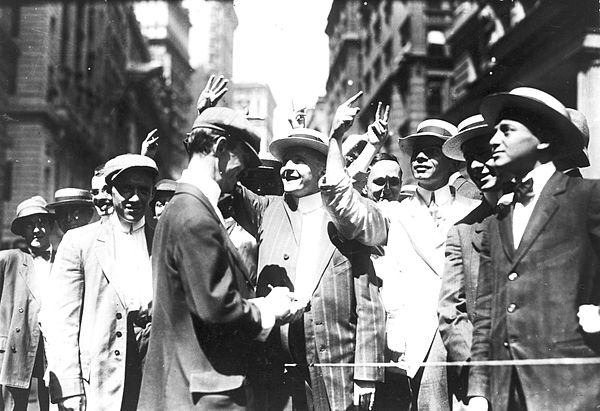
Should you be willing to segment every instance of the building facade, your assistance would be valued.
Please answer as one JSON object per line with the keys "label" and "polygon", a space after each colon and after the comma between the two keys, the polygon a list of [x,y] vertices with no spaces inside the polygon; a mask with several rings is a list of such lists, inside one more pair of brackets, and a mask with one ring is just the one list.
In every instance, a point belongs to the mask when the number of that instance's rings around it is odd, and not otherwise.
{"label": "building facade", "polygon": [[14,236],[9,229],[17,204],[26,198],[39,194],[50,200],[58,187],[75,187],[88,188],[94,168],[113,156],[126,152],[139,152],[141,143],[148,130],[158,128],[166,133],[173,132],[169,122],[170,103],[160,65],[154,63],[130,3],[124,2],[49,2],[1,7],[3,46],[9,51],[1,60],[4,95],[0,96],[0,114],[4,121],[2,180],[3,188],[2,245],[7,246]]}

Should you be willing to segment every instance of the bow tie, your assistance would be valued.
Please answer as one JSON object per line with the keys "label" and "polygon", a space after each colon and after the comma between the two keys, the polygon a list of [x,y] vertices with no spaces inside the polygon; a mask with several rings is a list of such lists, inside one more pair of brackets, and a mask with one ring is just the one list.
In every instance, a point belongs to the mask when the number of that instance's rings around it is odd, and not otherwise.
{"label": "bow tie", "polygon": [[37,252],[33,250],[31,250],[31,253],[34,258],[40,257],[44,259],[45,261],[49,261],[51,258],[51,252],[48,248],[47,250]]}
{"label": "bow tie", "polygon": [[514,202],[518,202],[525,205],[534,197],[533,188],[533,182],[532,178],[527,179],[527,180],[516,183],[514,189]]}

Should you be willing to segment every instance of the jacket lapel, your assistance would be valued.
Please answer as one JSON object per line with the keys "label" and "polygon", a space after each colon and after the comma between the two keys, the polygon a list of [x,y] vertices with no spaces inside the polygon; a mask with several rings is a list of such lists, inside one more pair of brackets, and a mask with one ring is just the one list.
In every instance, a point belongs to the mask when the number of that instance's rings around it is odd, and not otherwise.
{"label": "jacket lapel", "polygon": [[498,228],[502,245],[504,252],[508,259],[512,262],[514,257],[515,250],[514,249],[514,243],[512,225],[513,217],[512,219],[513,211],[513,207],[511,206],[509,211],[504,215],[498,217]]}
{"label": "jacket lapel", "polygon": [[19,268],[19,274],[23,279],[28,288],[30,293],[38,303],[40,302],[37,295],[34,291],[34,288],[32,283],[31,275],[34,270],[34,266],[33,257],[29,254],[23,251],[22,256],[22,262]]}
{"label": "jacket lapel", "polygon": [[114,270],[115,256],[114,252],[115,242],[112,224],[108,221],[100,225],[100,229],[95,244],[95,251],[101,269],[108,282],[112,285],[123,307],[126,308],[124,296],[121,293],[119,287],[112,284],[114,281]]}
{"label": "jacket lapel", "polygon": [[550,220],[559,207],[555,197],[565,191],[568,177],[558,171],[555,172],[541,192],[525,230],[521,241],[516,253],[516,257],[513,263],[518,263]]}

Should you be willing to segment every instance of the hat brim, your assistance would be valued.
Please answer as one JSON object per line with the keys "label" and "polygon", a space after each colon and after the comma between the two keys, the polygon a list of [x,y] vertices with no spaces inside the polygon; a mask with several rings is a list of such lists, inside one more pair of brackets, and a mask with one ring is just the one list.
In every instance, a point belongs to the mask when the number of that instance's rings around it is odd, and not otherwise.
{"label": "hat brim", "polygon": [[309,138],[298,136],[289,136],[291,137],[280,138],[272,141],[269,147],[271,154],[279,161],[283,162],[282,158],[285,152],[292,147],[305,147],[319,152],[326,156],[329,149],[328,145],[322,142]]}
{"label": "hat brim", "polygon": [[407,153],[412,155],[413,146],[416,141],[418,141],[418,138],[428,137],[432,137],[438,139],[442,144],[450,138],[436,133],[426,132],[422,133],[417,133],[409,135],[405,137],[399,137],[398,141],[401,149]]}
{"label": "hat brim", "polygon": [[152,167],[146,166],[137,165],[135,166],[127,167],[120,169],[115,170],[107,174],[105,178],[106,183],[110,185],[118,176],[125,172],[129,170],[137,169],[141,169],[147,171],[152,174],[154,178],[158,175],[158,171]]}
{"label": "hat brim", "polygon": [[92,200],[71,199],[73,200],[68,200],[55,202],[47,204],[47,208],[51,209],[55,209],[58,207],[69,205],[77,205],[92,206],[94,205]]}
{"label": "hat brim", "polygon": [[558,145],[572,153],[579,151],[584,147],[583,137],[580,131],[570,120],[540,101],[527,97],[506,93],[496,93],[484,98],[480,107],[480,111],[488,125],[495,126],[501,119],[499,118],[503,111],[507,109],[523,109],[539,116],[551,122],[553,127],[557,130],[556,134]]}
{"label": "hat brim", "polygon": [[474,127],[459,133],[457,135],[446,140],[442,146],[442,151],[445,156],[451,159],[459,161],[465,161],[464,154],[462,150],[462,145],[466,142],[475,138],[480,137],[489,136],[488,140],[492,138],[495,128],[485,125],[480,126]]}
{"label": "hat brim", "polygon": [[39,215],[44,216],[52,222],[56,221],[55,220],[55,216],[51,213],[37,212],[39,213],[34,213],[22,216],[14,219],[11,225],[11,232],[15,234],[15,235],[24,236],[23,228],[22,227],[25,219],[32,216]]}

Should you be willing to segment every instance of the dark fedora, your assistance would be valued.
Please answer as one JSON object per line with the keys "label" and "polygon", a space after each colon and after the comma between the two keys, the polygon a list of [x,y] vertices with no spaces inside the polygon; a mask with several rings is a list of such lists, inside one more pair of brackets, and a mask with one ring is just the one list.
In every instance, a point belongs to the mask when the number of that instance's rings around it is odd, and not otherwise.
{"label": "dark fedora", "polygon": [[493,136],[495,129],[486,123],[482,115],[478,114],[467,118],[458,125],[458,133],[444,142],[442,146],[442,151],[444,155],[451,159],[461,161],[465,161],[464,154],[462,148],[464,143],[474,138],[482,136],[488,138],[488,141]]}
{"label": "dark fedora", "polygon": [[91,193],[87,190],[76,188],[63,188],[56,191],[54,197],[54,202],[48,204],[46,208],[53,209],[61,206],[72,205],[86,205],[93,206],[93,203]]}
{"label": "dark fedora", "polygon": [[204,110],[195,120],[191,129],[204,128],[214,130],[236,139],[244,144],[250,153],[251,161],[250,167],[257,166],[261,163],[258,154],[260,150],[260,137],[255,129],[244,115],[232,109],[223,107],[211,107]]}
{"label": "dark fedora", "polygon": [[562,149],[572,152],[580,151],[584,146],[584,140],[581,132],[573,122],[565,106],[553,96],[541,90],[529,87],[519,87],[507,92],[492,94],[483,99],[480,111],[487,123],[494,126],[501,120],[503,115],[508,112],[522,113],[526,116],[529,112],[541,119],[545,123],[538,126],[556,130],[557,144]]}
{"label": "dark fedora", "polygon": [[273,140],[269,146],[269,150],[275,158],[281,161],[284,154],[287,150],[293,147],[304,147],[312,149],[327,156],[329,147],[327,137],[322,132],[307,128],[293,128],[286,137]]}
{"label": "dark fedora", "polygon": [[11,230],[14,234],[22,236],[24,235],[23,225],[28,217],[36,215],[42,215],[46,217],[51,221],[54,221],[54,215],[48,210],[46,200],[40,196],[35,196],[21,202],[17,207],[16,216],[11,225]]}

